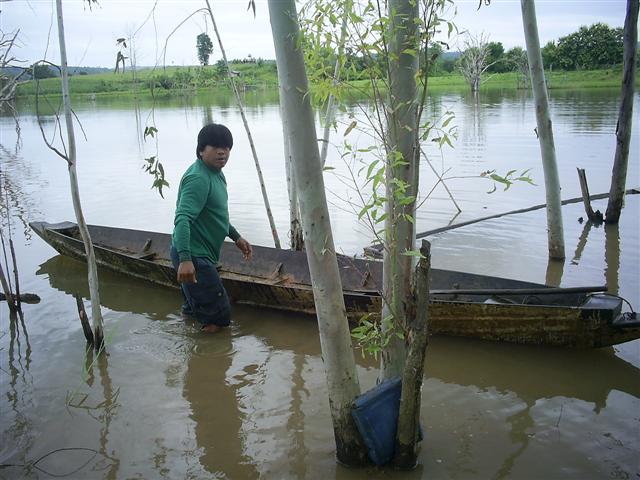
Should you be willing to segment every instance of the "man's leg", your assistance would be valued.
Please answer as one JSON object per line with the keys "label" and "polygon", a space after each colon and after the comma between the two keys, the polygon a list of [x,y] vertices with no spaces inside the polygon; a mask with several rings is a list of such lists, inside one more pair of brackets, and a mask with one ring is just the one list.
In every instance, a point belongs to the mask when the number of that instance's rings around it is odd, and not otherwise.
{"label": "man's leg", "polygon": [[[189,302],[187,295],[184,288],[182,284],[180,286],[180,291],[183,299],[183,303],[181,308],[181,312],[183,315],[193,317],[193,310]],[[179,259],[178,254],[175,248],[171,245],[170,255],[174,269],[177,272],[179,264]]]}
{"label": "man's leg", "polygon": [[197,283],[187,284],[182,284],[194,317],[202,324],[202,331],[213,333],[218,331],[222,328],[229,326],[231,314],[229,298],[217,271],[215,264],[206,258],[194,257],[192,259],[196,272]]}

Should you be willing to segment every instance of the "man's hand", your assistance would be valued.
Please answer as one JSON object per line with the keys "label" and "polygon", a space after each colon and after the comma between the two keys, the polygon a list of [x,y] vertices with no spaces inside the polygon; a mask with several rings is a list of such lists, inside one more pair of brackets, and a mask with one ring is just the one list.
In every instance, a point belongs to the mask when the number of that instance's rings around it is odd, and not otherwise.
{"label": "man's hand", "polygon": [[191,260],[180,262],[177,273],[177,281],[180,283],[197,283],[195,268]]}
{"label": "man's hand", "polygon": [[235,243],[238,248],[242,251],[244,259],[247,260],[251,260],[252,256],[252,248],[249,242],[243,238],[241,236]]}

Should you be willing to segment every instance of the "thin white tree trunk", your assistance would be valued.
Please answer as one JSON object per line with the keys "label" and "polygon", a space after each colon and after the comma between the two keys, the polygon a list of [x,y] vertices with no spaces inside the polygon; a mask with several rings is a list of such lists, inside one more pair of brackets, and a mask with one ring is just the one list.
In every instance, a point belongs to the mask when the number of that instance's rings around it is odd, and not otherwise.
{"label": "thin white tree trunk", "polygon": [[[285,166],[289,201],[290,223],[290,245],[292,250],[302,251],[304,247],[304,244],[301,226],[297,189],[292,167],[292,158],[290,149],[291,135],[286,113],[284,112],[283,103],[281,102],[280,107],[282,123],[284,148]],[[281,100],[284,94],[282,87],[283,83],[280,79],[280,71],[278,71],[279,85],[279,96]]]}
{"label": "thin white tree trunk", "polygon": [[91,302],[94,339],[94,347],[97,351],[103,347],[104,334],[103,329],[103,318],[101,312],[97,268],[94,250],[90,235],[82,212],[76,168],[76,147],[69,88],[66,48],[63,19],[62,0],[56,0],[59,45],[60,49],[62,78],[62,93],[68,144],[68,164],[72,201],[79,230],[84,244],[88,267],[88,279]]}
{"label": "thin white tree trunk", "polygon": [[244,110],[243,104],[231,71],[221,39],[209,0],[205,0],[207,7],[219,45],[227,71],[229,80],[231,84],[239,109],[244,126],[247,134],[258,176],[262,194],[272,234],[276,248],[281,248],[281,246],[270,206],[262,172],[253,140],[252,136]]}
{"label": "thin white tree trunk", "polygon": [[624,195],[626,184],[629,150],[631,136],[633,109],[633,103],[636,69],[636,58],[639,0],[628,0],[624,28],[624,34],[623,47],[624,51],[622,88],[621,95],[621,102],[616,133],[616,146],[609,199],[605,219],[606,223],[618,223],[624,201]]}
{"label": "thin white tree trunk", "polygon": [[521,6],[525,37],[535,105],[537,129],[542,159],[545,181],[547,212],[548,246],[550,259],[565,259],[565,252],[561,203],[561,189],[557,166],[552,126],[549,111],[548,98],[538,32],[534,0],[521,0]]}
{"label": "thin white tree trunk", "polygon": [[[406,324],[407,297],[411,294],[412,257],[403,254],[408,250],[414,250],[415,240],[415,227],[407,217],[415,218],[415,195],[417,191],[417,172],[419,156],[416,148],[418,144],[417,105],[418,90],[416,82],[418,67],[418,56],[404,53],[406,49],[418,52],[418,28],[414,20],[419,16],[418,3],[407,0],[390,0],[388,7],[390,20],[389,33],[389,56],[397,59],[390,70],[389,107],[387,150],[389,154],[386,170],[386,208],[388,216],[385,221],[385,247],[383,259],[383,319],[393,317],[393,325],[383,320],[383,331],[393,328],[398,332],[403,332]],[[381,357],[381,379],[387,379],[402,375],[406,354],[405,341],[394,335]],[[394,179],[408,183],[407,196],[414,195],[414,201],[402,205],[395,194]],[[404,165],[393,165],[396,153],[401,153]]]}
{"label": "thin white tree trunk", "polygon": [[[340,74],[342,69],[343,63],[344,46],[347,32],[347,23],[352,7],[352,0],[346,0],[343,6],[344,10],[342,19],[341,32],[333,78],[332,83],[335,89],[340,79]],[[333,94],[330,94],[327,102],[326,115],[324,121],[324,128],[322,145],[320,155],[323,168],[327,157],[331,125],[333,124],[335,115],[335,99]]]}
{"label": "thin white tree trunk", "polygon": [[346,464],[355,465],[365,463],[366,453],[351,414],[351,407],[360,390],[350,336],[325,193],[323,176],[302,50],[298,48],[299,29],[295,0],[268,0],[269,10],[277,62],[283,93],[280,100],[290,128],[291,150],[300,206],[306,250],[312,283],[323,357],[338,460]]}

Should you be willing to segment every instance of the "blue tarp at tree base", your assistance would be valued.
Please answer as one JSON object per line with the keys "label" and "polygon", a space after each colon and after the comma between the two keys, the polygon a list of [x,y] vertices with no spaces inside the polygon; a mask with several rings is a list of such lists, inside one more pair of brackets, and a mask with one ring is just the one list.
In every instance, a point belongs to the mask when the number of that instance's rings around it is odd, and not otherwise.
{"label": "blue tarp at tree base", "polygon": [[[383,465],[391,461],[394,454],[401,393],[401,378],[395,378],[383,382],[360,396],[355,400],[352,415],[368,450],[369,457],[374,464]],[[421,430],[418,438],[422,439]]]}

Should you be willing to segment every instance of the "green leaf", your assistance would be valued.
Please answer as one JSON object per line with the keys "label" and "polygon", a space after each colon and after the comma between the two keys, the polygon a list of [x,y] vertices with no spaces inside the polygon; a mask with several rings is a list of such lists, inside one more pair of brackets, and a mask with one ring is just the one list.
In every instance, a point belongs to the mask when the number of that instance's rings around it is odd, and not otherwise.
{"label": "green leaf", "polygon": [[366,178],[368,179],[372,178],[371,177],[372,172],[375,167],[380,161],[378,160],[374,160],[369,166],[367,170]]}
{"label": "green leaf", "polygon": [[414,202],[416,198],[415,196],[407,196],[400,200],[399,204],[403,206],[406,205],[408,205]]}
{"label": "green leaf", "polygon": [[155,137],[155,135],[158,131],[156,127],[152,126],[147,126],[146,128],[145,126],[144,134],[143,134],[145,141],[147,136]]}
{"label": "green leaf", "polygon": [[357,121],[353,120],[345,131],[343,135],[344,136],[346,137],[356,126],[357,125]]}

